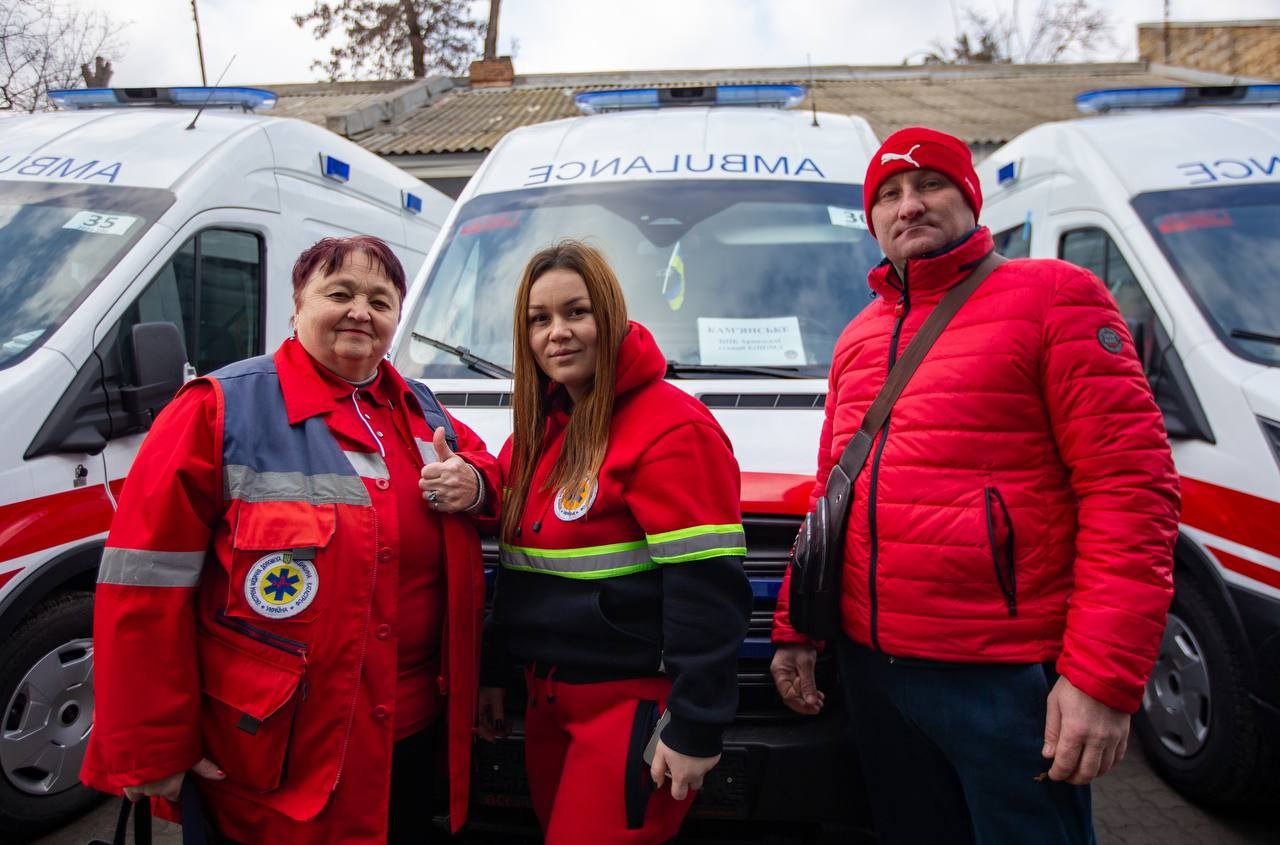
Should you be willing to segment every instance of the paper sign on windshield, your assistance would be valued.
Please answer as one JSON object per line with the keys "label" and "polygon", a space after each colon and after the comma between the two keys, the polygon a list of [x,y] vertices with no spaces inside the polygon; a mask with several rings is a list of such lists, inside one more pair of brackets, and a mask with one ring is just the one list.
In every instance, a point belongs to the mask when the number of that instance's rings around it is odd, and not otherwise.
{"label": "paper sign on windshield", "polygon": [[88,211],[81,211],[74,215],[62,228],[94,233],[99,234],[124,235],[138,218],[131,216],[111,213]]}
{"label": "paper sign on windshield", "polygon": [[828,206],[829,218],[831,223],[838,226],[868,230],[866,220],[864,210],[844,208],[833,206]]}
{"label": "paper sign on windshield", "polygon": [[804,346],[797,316],[771,318],[697,318],[699,341],[700,363],[707,365],[742,365],[795,366],[805,364]]}

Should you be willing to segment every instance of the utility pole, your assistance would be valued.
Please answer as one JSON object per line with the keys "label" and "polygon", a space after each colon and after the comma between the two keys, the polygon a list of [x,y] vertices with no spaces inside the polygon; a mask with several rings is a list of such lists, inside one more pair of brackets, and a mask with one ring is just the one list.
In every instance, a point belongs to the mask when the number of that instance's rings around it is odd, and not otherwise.
{"label": "utility pole", "polygon": [[191,4],[195,26],[197,49],[199,60],[202,86],[207,87],[207,80],[202,45],[200,26],[198,17],[197,0],[191,0]]}
{"label": "utility pole", "polygon": [[1169,25],[1170,9],[1170,0],[1164,0],[1163,7],[1164,12],[1163,19],[1163,63],[1167,65],[1170,61],[1170,29]]}
{"label": "utility pole", "polygon": [[497,58],[497,44],[499,13],[501,0],[490,0],[489,18],[487,27],[484,54],[484,61],[492,60]]}

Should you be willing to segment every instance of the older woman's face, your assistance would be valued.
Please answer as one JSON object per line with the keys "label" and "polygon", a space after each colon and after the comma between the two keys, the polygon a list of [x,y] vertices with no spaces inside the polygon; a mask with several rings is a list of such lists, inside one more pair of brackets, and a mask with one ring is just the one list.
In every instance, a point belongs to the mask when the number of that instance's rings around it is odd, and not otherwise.
{"label": "older woman's face", "polygon": [[362,252],[353,252],[334,273],[326,274],[323,268],[317,269],[297,296],[294,319],[298,339],[307,352],[328,369],[346,379],[357,381],[370,377],[388,350],[398,322],[401,306],[399,293],[378,262]]}

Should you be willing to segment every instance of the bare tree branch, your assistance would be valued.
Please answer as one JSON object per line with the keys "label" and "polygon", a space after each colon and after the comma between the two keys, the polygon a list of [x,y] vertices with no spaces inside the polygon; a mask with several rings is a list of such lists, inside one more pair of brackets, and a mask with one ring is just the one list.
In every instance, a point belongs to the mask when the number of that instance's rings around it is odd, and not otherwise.
{"label": "bare tree branch", "polygon": [[293,16],[294,22],[301,28],[309,27],[318,41],[340,32],[344,42],[330,48],[328,61],[313,61],[312,69],[325,73],[331,80],[356,77],[385,79],[420,78],[432,73],[461,74],[478,54],[479,43],[485,34],[486,23],[469,17],[470,0],[318,0],[310,12]]}
{"label": "bare tree branch", "polygon": [[1116,43],[1112,34],[1113,24],[1105,9],[1094,7],[1089,0],[1040,0],[1031,21],[1024,25],[1020,18],[1018,0],[1011,0],[1008,10],[989,16],[967,6],[963,12],[966,27],[950,46],[935,40],[920,57],[927,64],[1020,63],[1055,63],[1093,59],[1098,53],[1115,49]]}
{"label": "bare tree branch", "polygon": [[118,59],[122,52],[120,38],[121,26],[104,13],[66,7],[55,0],[7,0],[0,8],[0,110],[34,111],[50,107],[46,96],[49,90],[75,87],[90,78],[87,71],[91,64],[95,71],[94,79],[105,85],[110,79],[112,58]]}

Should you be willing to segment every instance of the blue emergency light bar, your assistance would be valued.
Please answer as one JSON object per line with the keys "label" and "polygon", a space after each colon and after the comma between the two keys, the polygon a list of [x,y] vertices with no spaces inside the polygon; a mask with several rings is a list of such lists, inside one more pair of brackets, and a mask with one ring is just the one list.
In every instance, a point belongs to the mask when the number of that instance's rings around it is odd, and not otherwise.
{"label": "blue emergency light bar", "polygon": [[997,185],[1003,185],[1017,180],[1018,175],[1018,161],[1011,161],[1000,167],[997,172]]}
{"label": "blue emergency light bar", "polygon": [[402,192],[402,205],[404,209],[414,214],[421,214],[423,205],[422,198],[406,190]]}
{"label": "blue emergency light bar", "polygon": [[1077,108],[1082,113],[1102,113],[1116,110],[1203,106],[1246,105],[1280,105],[1280,84],[1255,85],[1184,87],[1160,87],[1092,90],[1078,95],[1075,100]]}
{"label": "blue emergency light bar", "polygon": [[345,162],[328,155],[321,153],[320,157],[321,171],[322,175],[340,182],[347,182],[350,178],[350,165]]}
{"label": "blue emergency light bar", "polygon": [[741,106],[787,108],[794,107],[803,101],[806,93],[804,86],[792,85],[724,85],[696,87],[627,89],[583,92],[575,96],[575,105],[584,114],[596,114],[605,112],[687,106]]}
{"label": "blue emergency light bar", "polygon": [[188,108],[237,107],[247,111],[272,108],[277,103],[277,94],[268,90],[243,87],[173,87],[169,88],[109,88],[52,90],[47,94],[50,100],[58,109],[73,110],[99,108],[140,107],[177,107]]}

